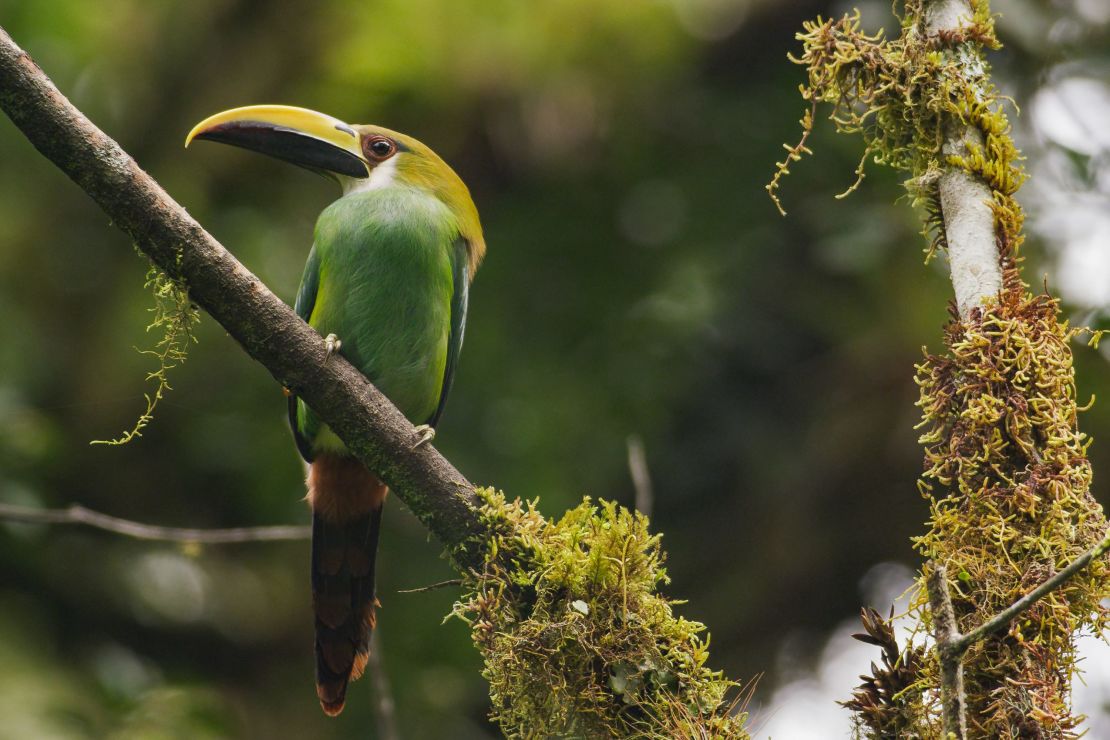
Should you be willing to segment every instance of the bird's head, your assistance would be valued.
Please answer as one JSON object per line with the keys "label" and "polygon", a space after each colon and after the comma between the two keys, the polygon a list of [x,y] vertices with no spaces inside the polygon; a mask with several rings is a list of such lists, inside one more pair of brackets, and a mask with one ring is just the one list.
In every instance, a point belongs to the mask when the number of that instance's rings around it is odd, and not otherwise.
{"label": "bird's head", "polygon": [[466,185],[443,159],[417,139],[379,126],[349,124],[327,115],[304,108],[280,105],[254,105],[227,110],[209,117],[197,124],[185,138],[186,148],[194,139],[206,139],[260,152],[305,168],[336,180],[346,193],[395,186],[415,188],[427,192],[441,201],[458,220],[460,233],[469,243],[472,275],[484,253],[485,247],[477,212]]}

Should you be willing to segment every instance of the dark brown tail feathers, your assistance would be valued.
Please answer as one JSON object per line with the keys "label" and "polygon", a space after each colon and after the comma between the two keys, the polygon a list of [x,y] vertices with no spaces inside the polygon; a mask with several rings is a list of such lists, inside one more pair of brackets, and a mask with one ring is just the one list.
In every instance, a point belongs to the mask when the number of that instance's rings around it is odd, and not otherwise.
{"label": "dark brown tail feathers", "polygon": [[308,478],[308,497],[313,509],[312,560],[312,584],[315,624],[316,684],[318,697],[325,713],[333,717],[343,710],[348,682],[361,676],[369,656],[369,639],[375,624],[375,561],[386,486],[355,459],[345,456],[322,454],[312,463]]}

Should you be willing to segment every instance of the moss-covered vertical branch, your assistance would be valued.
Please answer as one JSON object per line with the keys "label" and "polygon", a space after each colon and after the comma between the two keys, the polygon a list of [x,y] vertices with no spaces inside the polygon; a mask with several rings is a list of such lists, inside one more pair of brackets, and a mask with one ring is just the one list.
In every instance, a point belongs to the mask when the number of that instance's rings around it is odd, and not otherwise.
{"label": "moss-covered vertical branch", "polygon": [[[941,218],[937,228],[943,229],[956,303],[960,316],[967,319],[972,311],[996,298],[1002,288],[1001,264],[996,247],[991,188],[984,178],[970,171],[962,160],[969,151],[982,148],[985,142],[982,127],[960,115],[946,121],[942,151],[945,158],[936,177],[935,198]],[[969,112],[981,101],[990,100],[992,93],[979,41],[965,33],[974,21],[970,0],[933,0],[925,5],[924,30],[928,37],[937,39],[937,49],[943,60],[950,62],[945,71],[956,75],[966,97]]]}
{"label": "moss-covered vertical branch", "polygon": [[[840,132],[861,134],[875,161],[905,171],[907,188],[924,213],[929,256],[939,250],[948,253],[956,299],[952,319],[944,331],[945,353],[928,355],[917,368],[926,466],[918,486],[932,507],[928,531],[914,542],[921,555],[944,567],[958,630],[964,634],[982,624],[1099,541],[1107,522],[1090,493],[1091,470],[1085,453],[1089,440],[1079,430],[1071,341],[1078,332],[1061,319],[1055,298],[1031,293],[1019,274],[1022,213],[1013,196],[1024,178],[999,99],[982,52],[998,46],[987,0],[909,0],[905,5],[900,37],[892,40],[862,32],[858,15],[806,23],[800,62],[809,72],[804,99],[832,106],[831,119]],[[1106,562],[1099,560],[1000,632],[972,646],[963,659],[969,736],[979,737],[1074,737],[1080,723],[1070,710],[1070,685],[1075,669],[1074,635],[1082,629],[1103,629]],[[877,737],[888,718],[925,737],[940,734],[940,673],[935,652],[920,664],[917,683],[927,694],[917,705],[876,692],[856,692],[861,733]],[[922,587],[916,608],[924,629],[932,630],[934,618]]]}

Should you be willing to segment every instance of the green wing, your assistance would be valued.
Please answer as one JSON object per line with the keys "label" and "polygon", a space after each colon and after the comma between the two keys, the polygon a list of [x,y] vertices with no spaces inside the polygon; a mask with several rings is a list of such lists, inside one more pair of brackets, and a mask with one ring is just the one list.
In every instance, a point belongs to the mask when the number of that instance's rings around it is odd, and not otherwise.
{"label": "green wing", "polygon": [[469,255],[467,243],[461,236],[455,243],[452,254],[453,278],[453,292],[451,306],[451,323],[443,381],[439,402],[435,412],[427,422],[432,428],[436,426],[444,410],[463,342],[466,322],[470,276],[469,275]]}
{"label": "green wing", "polygon": [[[316,302],[319,283],[319,258],[314,244],[308,256],[306,264],[294,306],[294,310],[304,321],[308,322]],[[290,426],[299,452],[306,462],[312,462],[313,456],[310,444],[298,430],[298,398],[290,393],[288,400],[288,413]]]}

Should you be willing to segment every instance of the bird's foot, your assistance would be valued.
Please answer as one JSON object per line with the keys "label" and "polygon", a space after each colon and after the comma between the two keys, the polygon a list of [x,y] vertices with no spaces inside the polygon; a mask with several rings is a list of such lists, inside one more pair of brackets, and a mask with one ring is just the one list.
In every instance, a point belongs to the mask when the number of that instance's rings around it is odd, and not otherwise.
{"label": "bird's foot", "polygon": [[414,450],[420,447],[434,439],[436,433],[434,428],[426,423],[415,428],[417,440],[412,449]]}
{"label": "bird's foot", "polygon": [[324,363],[326,364],[332,355],[340,350],[342,346],[342,343],[335,333],[330,333],[324,338],[326,350],[326,355]]}
{"label": "bird's foot", "polygon": [[289,398],[294,395],[292,390],[286,386],[282,386],[281,390],[284,397]]}

